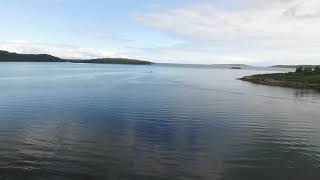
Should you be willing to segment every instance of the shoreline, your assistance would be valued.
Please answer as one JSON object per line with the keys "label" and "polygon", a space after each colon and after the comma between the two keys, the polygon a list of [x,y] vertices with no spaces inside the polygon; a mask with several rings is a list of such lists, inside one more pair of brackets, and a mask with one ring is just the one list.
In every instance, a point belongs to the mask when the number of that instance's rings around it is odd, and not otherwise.
{"label": "shoreline", "polygon": [[47,54],[23,54],[13,53],[6,51],[0,50],[0,62],[64,62],[77,63],[106,64],[117,64],[138,65],[147,65],[154,64],[152,63],[154,62],[135,59],[123,58],[111,58],[113,57],[105,58],[85,59],[66,59],[60,58]]}
{"label": "shoreline", "polygon": [[287,87],[292,88],[307,89],[320,90],[320,84],[316,83],[310,83],[294,81],[286,80],[278,80],[273,77],[279,75],[284,74],[286,73],[276,73],[272,74],[258,74],[249,76],[245,76],[241,78],[238,78],[238,80],[240,80],[257,84],[272,86]]}

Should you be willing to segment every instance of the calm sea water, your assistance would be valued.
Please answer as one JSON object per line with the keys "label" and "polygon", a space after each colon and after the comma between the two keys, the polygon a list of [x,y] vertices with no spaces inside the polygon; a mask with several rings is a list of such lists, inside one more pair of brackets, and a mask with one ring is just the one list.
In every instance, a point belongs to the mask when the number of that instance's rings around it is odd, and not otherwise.
{"label": "calm sea water", "polygon": [[57,63],[0,63],[0,179],[33,179],[65,179],[88,180],[92,179],[129,180],[269,180],[303,180],[320,180],[320,93],[314,91],[257,85],[235,79],[245,75],[272,71],[217,69],[184,67],[105,65]]}

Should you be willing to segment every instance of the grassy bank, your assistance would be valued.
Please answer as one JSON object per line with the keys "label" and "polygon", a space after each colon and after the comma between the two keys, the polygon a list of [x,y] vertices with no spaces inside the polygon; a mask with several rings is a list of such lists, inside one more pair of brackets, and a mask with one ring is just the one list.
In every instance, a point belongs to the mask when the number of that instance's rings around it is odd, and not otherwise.
{"label": "grassy bank", "polygon": [[259,84],[269,85],[276,86],[282,86],[300,88],[307,88],[316,89],[320,90],[320,68],[316,67],[314,69],[310,68],[306,68],[298,67],[296,71],[296,72],[283,73],[265,74],[259,74],[250,76],[246,76],[242,78],[239,78],[242,80],[251,82]]}

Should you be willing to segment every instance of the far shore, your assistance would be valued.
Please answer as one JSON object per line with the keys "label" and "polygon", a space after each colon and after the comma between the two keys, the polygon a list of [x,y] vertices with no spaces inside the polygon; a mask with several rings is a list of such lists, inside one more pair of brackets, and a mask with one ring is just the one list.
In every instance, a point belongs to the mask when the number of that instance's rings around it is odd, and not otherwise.
{"label": "far shore", "polygon": [[72,59],[63,59],[47,54],[23,54],[13,53],[6,51],[0,50],[0,62],[63,62],[78,63],[82,63],[103,64],[117,64],[138,65],[147,65],[154,64],[153,62],[141,60],[124,58],[109,58],[89,59],[84,60]]}

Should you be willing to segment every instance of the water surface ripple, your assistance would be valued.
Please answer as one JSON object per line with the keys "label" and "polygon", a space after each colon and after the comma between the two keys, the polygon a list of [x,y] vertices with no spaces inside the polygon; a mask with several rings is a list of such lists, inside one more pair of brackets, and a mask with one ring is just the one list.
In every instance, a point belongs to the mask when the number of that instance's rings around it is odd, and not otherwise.
{"label": "water surface ripple", "polygon": [[146,179],[199,180],[283,180],[320,179],[320,93],[315,91],[257,85],[237,80],[241,76],[274,71],[197,68],[185,68],[165,66],[139,66],[50,63],[0,63],[0,179],[50,179],[75,179],[79,180],[100,179],[142,180]]}

